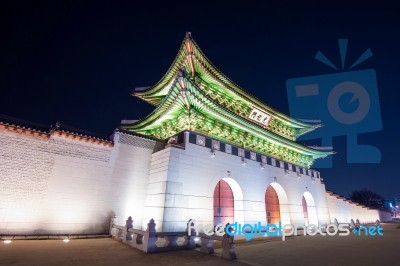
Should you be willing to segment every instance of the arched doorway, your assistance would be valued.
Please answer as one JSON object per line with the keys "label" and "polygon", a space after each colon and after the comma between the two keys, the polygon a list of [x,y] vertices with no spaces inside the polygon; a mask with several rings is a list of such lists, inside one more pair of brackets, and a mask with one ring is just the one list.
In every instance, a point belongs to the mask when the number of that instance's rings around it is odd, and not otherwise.
{"label": "arched doorway", "polygon": [[305,223],[305,225],[307,225],[308,227],[309,223],[308,214],[307,203],[305,198],[303,195],[302,199],[303,213],[303,215]]}
{"label": "arched doorway", "polygon": [[225,225],[227,223],[234,223],[234,198],[233,193],[231,188],[227,182],[221,179],[217,184],[214,190],[214,225],[221,224]]}
{"label": "arched doorway", "polygon": [[268,224],[277,224],[281,221],[280,212],[280,205],[278,195],[274,188],[270,185],[269,185],[266,191],[265,196],[265,204],[266,216],[266,220]]}
{"label": "arched doorway", "polygon": [[304,220],[306,225],[312,224],[318,226],[318,218],[317,214],[316,205],[314,198],[311,194],[310,192],[306,191],[303,195],[302,199],[302,203]]}

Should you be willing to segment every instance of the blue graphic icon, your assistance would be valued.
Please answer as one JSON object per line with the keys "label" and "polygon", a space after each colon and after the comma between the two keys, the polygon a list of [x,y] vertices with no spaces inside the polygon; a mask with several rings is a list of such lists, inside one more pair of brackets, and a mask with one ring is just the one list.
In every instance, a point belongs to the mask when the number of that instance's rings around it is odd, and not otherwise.
{"label": "blue graphic icon", "polygon": [[[348,39],[339,39],[339,47],[341,59],[341,72],[330,74],[290,79],[286,81],[290,115],[301,120],[319,120],[324,126],[300,137],[299,140],[308,140],[321,139],[321,146],[328,147],[332,146],[333,137],[347,135],[347,163],[380,163],[381,159],[381,154],[379,149],[370,145],[362,145],[358,144],[358,134],[363,133],[379,131],[382,129],[382,125],[376,76],[375,70],[371,69],[352,71],[348,71],[363,62],[372,56],[372,51],[368,49],[345,71],[345,63]],[[339,71],[338,67],[333,64],[322,52],[318,51],[315,58],[335,70]],[[332,167],[332,157],[330,156],[324,159],[315,161],[314,167],[319,168],[328,168]]]}

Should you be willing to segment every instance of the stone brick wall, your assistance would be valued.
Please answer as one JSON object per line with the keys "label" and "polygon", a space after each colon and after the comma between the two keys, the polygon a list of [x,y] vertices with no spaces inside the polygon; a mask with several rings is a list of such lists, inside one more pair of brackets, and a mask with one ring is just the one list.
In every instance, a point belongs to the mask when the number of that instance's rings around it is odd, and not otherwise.
{"label": "stone brick wall", "polygon": [[24,216],[23,210],[33,210],[33,206],[37,206],[44,203],[49,181],[54,163],[54,153],[45,152],[46,146],[54,147],[49,141],[8,132],[4,131],[0,131],[0,199],[0,221],[3,225],[9,218],[18,220],[18,218]]}
{"label": "stone brick wall", "polygon": [[0,129],[0,234],[68,234],[77,233],[90,234],[107,233],[111,216],[117,215],[117,224],[124,224],[127,217],[132,215],[134,227],[145,229],[148,221],[153,218],[157,225],[157,230],[168,231],[185,231],[187,221],[191,218],[203,223],[213,223],[213,194],[216,184],[222,179],[230,185],[233,191],[235,208],[234,212],[235,220],[241,223],[252,223],[266,220],[265,203],[265,193],[268,186],[273,186],[279,197],[282,223],[305,224],[301,197],[308,195],[308,208],[310,223],[321,225],[328,223],[336,218],[340,222],[348,222],[352,219],[358,219],[362,222],[372,222],[379,218],[379,213],[344,201],[327,194],[321,178],[301,172],[289,171],[277,165],[264,165],[250,156],[244,166],[239,156],[215,150],[212,155],[210,148],[191,143],[187,134],[185,140],[185,148],[173,147],[163,148],[161,144],[149,139],[120,132],[116,132],[113,136],[114,146],[109,146],[53,135],[48,138],[31,136]]}
{"label": "stone brick wall", "polygon": [[[150,162],[150,157],[157,142],[121,133],[114,134],[114,147],[51,135],[50,138],[42,138],[25,135],[1,129],[0,138],[0,234],[42,234],[107,233],[111,215],[116,215],[123,223],[128,215],[134,216],[136,211],[143,206],[144,195],[147,184],[148,169]],[[141,224],[142,215],[137,215],[136,223]]]}

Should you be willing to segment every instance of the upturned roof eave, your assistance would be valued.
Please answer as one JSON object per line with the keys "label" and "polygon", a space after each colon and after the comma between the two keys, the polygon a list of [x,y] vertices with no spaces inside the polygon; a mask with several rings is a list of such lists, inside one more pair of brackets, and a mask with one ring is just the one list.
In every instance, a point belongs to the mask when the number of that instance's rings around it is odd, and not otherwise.
{"label": "upturned roof eave", "polygon": [[[197,91],[191,91],[189,95],[190,98],[197,93],[201,95],[204,99],[207,99],[207,106],[198,106],[198,109],[202,109],[204,113],[210,115],[213,111],[211,110],[218,110],[219,116],[214,113],[212,115],[219,117],[224,116],[223,120],[235,127],[242,128],[248,128],[255,132],[264,139],[269,139],[280,144],[305,153],[315,159],[325,157],[333,153],[333,151],[323,151],[310,148],[312,147],[305,146],[285,138],[258,125],[253,123],[217,104],[200,90],[190,80],[186,78],[186,82],[191,85],[190,88],[195,88]],[[179,95],[179,90],[176,78],[168,93],[161,103],[153,112],[143,119],[131,124],[125,124],[120,127],[130,130],[137,130],[135,131],[145,130],[148,126],[152,124],[163,116],[168,114],[171,110],[174,107],[178,104],[180,109],[186,108],[182,101],[177,101],[176,97]],[[196,101],[192,99],[192,104],[196,104],[202,100]]]}
{"label": "upturned roof eave", "polygon": [[177,74],[178,71],[184,60],[185,50],[185,45],[187,37],[185,37],[181,45],[173,62],[170,66],[167,71],[161,79],[153,86],[151,86],[146,89],[142,89],[143,87],[139,88],[135,88],[131,93],[132,96],[135,96],[140,98],[146,101],[146,97],[150,98],[155,94],[161,90],[163,89],[163,87],[174,79]]}

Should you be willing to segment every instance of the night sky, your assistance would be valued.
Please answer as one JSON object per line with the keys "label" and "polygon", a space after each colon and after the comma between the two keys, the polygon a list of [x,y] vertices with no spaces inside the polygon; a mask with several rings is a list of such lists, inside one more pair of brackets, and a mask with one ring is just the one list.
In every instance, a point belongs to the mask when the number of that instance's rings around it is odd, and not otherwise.
{"label": "night sky", "polygon": [[262,2],[249,4],[243,0],[241,5],[229,2],[223,4],[201,1],[189,6],[185,1],[170,1],[164,6],[150,2],[119,1],[113,4],[83,1],[53,1],[44,5],[26,1],[9,1],[0,7],[0,113],[14,117],[48,125],[58,122],[105,136],[109,135],[118,126],[121,119],[139,119],[150,113],[154,107],[130,95],[134,88],[153,85],[164,75],[177,53],[186,31],[190,32],[208,58],[226,75],[243,88],[276,109],[289,114],[286,86],[287,79],[333,73],[337,72],[313,58],[319,49],[336,65],[341,65],[337,39],[346,37],[349,41],[346,62],[354,62],[367,48],[371,48],[374,56],[354,69],[376,69],[383,126],[382,131],[359,135],[359,142],[375,146],[381,150],[382,160],[380,164],[348,164],[346,158],[346,136],[335,137],[333,145],[336,152],[332,169],[320,169],[328,189],[346,196],[354,189],[368,188],[388,199],[400,196],[400,179],[398,174],[399,126],[398,111],[400,44],[400,26],[397,9],[389,5],[351,6],[332,2],[332,6],[306,6],[302,3],[273,6]]}

